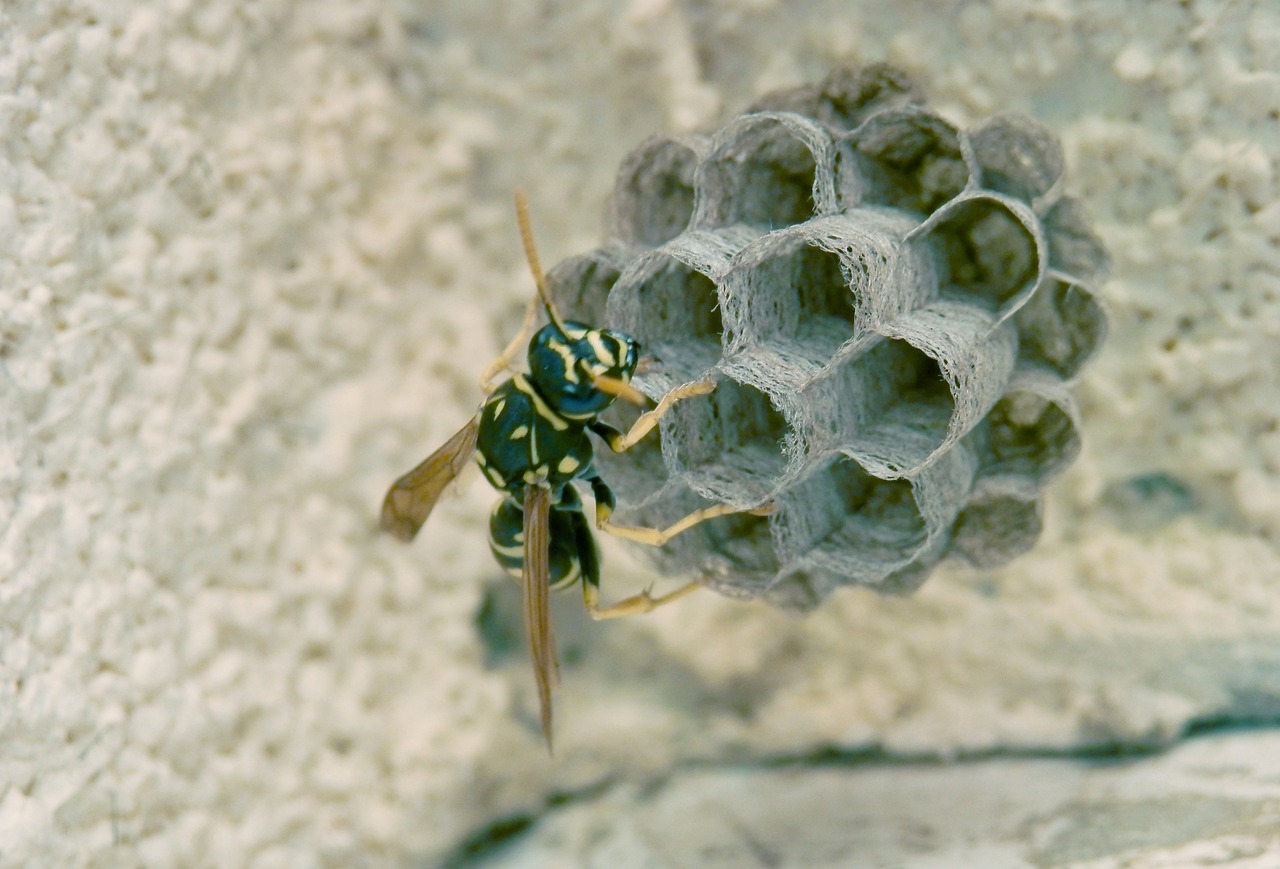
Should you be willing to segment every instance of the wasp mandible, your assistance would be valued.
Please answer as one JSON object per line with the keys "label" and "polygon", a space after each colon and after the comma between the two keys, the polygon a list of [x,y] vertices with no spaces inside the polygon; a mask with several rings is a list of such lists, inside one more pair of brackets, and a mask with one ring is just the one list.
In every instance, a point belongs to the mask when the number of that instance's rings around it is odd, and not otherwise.
{"label": "wasp mandible", "polygon": [[[550,296],[533,239],[526,198],[517,190],[516,209],[521,240],[536,287],[520,332],[482,375],[481,388],[488,394],[476,415],[444,445],[392,485],[382,505],[381,528],[406,542],[414,538],[447,486],[473,457],[487,479],[503,496],[491,513],[489,543],[498,564],[522,582],[524,617],[540,704],[542,729],[549,751],[552,744],[551,688],[559,673],[549,615],[548,592],[581,583],[587,612],[596,620],[647,613],[700,587],[696,580],[658,598],[646,591],[605,607],[599,603],[600,561],[575,483],[591,485],[597,529],[638,542],[657,546],[705,520],[739,511],[722,504],[696,511],[664,530],[615,525],[609,520],[616,503],[613,492],[593,466],[592,432],[617,453],[627,450],[647,434],[676,402],[713,391],[714,380],[701,380],[670,391],[625,434],[598,419],[618,398],[642,405],[649,400],[630,383],[641,361],[639,343],[626,333],[563,320]],[[493,389],[493,379],[506,370],[527,340],[528,373],[516,373]],[[538,309],[542,308],[550,322],[534,333]]]}

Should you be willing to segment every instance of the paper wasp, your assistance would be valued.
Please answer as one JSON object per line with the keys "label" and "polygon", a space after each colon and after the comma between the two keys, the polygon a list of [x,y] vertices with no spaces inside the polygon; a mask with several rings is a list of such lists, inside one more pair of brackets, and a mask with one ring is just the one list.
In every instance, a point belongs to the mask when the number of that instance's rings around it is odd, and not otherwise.
{"label": "paper wasp", "polygon": [[[575,482],[589,483],[595,501],[596,528],[627,539],[658,546],[702,521],[737,511],[721,504],[694,512],[665,530],[619,526],[609,522],[616,498],[593,466],[593,448],[587,432],[596,434],[615,452],[623,452],[644,437],[677,401],[711,392],[715,381],[702,380],[671,391],[652,410],[640,416],[626,435],[598,418],[618,397],[640,405],[648,401],[630,382],[640,362],[638,342],[624,333],[563,320],[551,299],[534,244],[525,197],[517,191],[516,207],[521,239],[538,293],[530,301],[521,331],[483,374],[480,387],[489,394],[475,416],[439,449],[393,484],[382,503],[381,528],[403,540],[413,539],[445,489],[473,457],[490,483],[503,495],[490,516],[490,548],[501,566],[522,581],[524,618],[541,708],[541,725],[549,750],[552,743],[551,688],[559,672],[549,618],[548,592],[581,582],[586,609],[594,619],[605,619],[649,612],[698,588],[696,580],[659,598],[644,592],[606,607],[599,604],[599,555]],[[517,373],[491,390],[492,380],[508,368],[526,340],[529,373]],[[533,333],[539,306],[550,322]]]}

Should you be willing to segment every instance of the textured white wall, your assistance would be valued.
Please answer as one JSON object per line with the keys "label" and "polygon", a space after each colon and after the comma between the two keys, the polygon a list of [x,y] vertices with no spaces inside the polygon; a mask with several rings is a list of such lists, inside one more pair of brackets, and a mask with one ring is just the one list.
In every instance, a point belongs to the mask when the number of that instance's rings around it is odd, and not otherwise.
{"label": "textured white wall", "polygon": [[[0,11],[0,866],[401,866],[429,862],[491,816],[537,807],[548,792],[662,769],[684,757],[748,757],[833,743],[945,752],[968,747],[1169,739],[1198,715],[1280,714],[1280,353],[1279,13],[1274,4],[1013,0],[976,4],[749,0],[540,2],[22,0]],[[460,425],[477,399],[473,378],[514,326],[528,287],[508,202],[515,184],[528,186],[545,258],[552,261],[595,244],[614,166],[648,132],[706,127],[766,89],[819,77],[833,64],[885,59],[911,70],[941,108],[962,123],[1006,107],[1031,112],[1064,135],[1073,183],[1115,256],[1112,342],[1084,382],[1086,453],[1050,499],[1048,533],[1038,550],[998,573],[942,573],[907,601],[844,593],[805,621],[707,596],[635,624],[587,626],[569,599],[558,608],[566,662],[558,756],[550,762],[538,743],[527,666],[518,652],[490,667],[474,620],[486,589],[503,583],[483,545],[489,492],[473,477],[410,549],[374,534],[376,504],[387,483]],[[1196,497],[1179,516],[1123,481],[1147,471],[1167,471]],[[612,547],[606,583],[644,573]]]}

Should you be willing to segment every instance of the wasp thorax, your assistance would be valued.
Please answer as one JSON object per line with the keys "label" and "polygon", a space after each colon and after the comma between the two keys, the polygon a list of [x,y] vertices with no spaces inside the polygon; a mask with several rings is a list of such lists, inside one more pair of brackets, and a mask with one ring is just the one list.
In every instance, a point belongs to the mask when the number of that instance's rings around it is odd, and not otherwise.
{"label": "wasp thorax", "polygon": [[531,380],[543,398],[559,412],[572,417],[596,415],[611,405],[616,396],[596,388],[593,380],[602,376],[629,382],[635,371],[639,356],[636,340],[623,333],[606,329],[595,329],[576,322],[566,322],[562,331],[553,324],[546,325],[531,338],[528,353]]}

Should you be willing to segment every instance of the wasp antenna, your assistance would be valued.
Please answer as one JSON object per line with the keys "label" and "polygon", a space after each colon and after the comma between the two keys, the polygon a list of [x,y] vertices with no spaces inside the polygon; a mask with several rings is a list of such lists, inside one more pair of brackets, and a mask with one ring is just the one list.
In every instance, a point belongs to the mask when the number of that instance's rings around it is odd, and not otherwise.
{"label": "wasp antenna", "polygon": [[526,195],[521,187],[515,190],[515,204],[520,235],[527,261],[536,285],[539,296],[551,322],[561,334],[565,335],[564,324],[550,296],[533,235]]}
{"label": "wasp antenna", "polygon": [[591,383],[596,389],[622,399],[638,406],[644,406],[648,401],[647,396],[629,383],[619,379],[601,375],[590,375]]}

